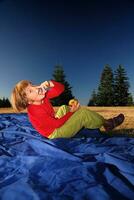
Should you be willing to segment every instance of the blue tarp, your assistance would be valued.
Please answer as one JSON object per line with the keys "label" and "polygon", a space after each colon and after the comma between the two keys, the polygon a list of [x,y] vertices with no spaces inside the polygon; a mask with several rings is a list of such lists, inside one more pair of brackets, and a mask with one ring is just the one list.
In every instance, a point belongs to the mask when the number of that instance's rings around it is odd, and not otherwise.
{"label": "blue tarp", "polygon": [[134,138],[122,137],[110,137],[102,136],[98,130],[83,130],[76,137],[68,139],[57,139],[49,140],[43,137],[36,132],[28,121],[27,114],[0,114],[0,200],[70,200],[114,200],[118,199],[125,200],[129,199],[134,200]]}

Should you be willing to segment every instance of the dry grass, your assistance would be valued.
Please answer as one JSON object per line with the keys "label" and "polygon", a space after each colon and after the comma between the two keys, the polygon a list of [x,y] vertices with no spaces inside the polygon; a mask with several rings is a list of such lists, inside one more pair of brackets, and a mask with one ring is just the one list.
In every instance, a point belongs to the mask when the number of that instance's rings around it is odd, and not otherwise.
{"label": "dry grass", "polygon": [[[0,108],[0,114],[5,113],[15,113],[13,109],[11,108]],[[25,110],[24,112],[26,112]]]}
{"label": "dry grass", "polygon": [[[119,114],[119,113],[123,113],[125,116],[125,120],[123,124],[116,128],[114,132],[121,133],[119,132],[124,133],[125,132],[132,134],[130,133],[134,134],[134,107],[89,107],[83,106],[81,107],[85,107],[91,110],[95,111],[99,113],[105,118],[107,119],[115,116]],[[12,108],[0,108],[0,113],[14,113],[14,112]],[[56,107],[55,109],[57,109]]]}
{"label": "dry grass", "polygon": [[11,108],[0,108],[0,114],[3,113],[14,113],[13,109]]}

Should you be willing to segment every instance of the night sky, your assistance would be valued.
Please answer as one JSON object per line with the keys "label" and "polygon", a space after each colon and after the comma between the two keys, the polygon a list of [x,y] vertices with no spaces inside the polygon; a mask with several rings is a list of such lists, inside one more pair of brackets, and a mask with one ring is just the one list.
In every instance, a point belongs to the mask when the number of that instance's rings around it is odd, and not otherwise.
{"label": "night sky", "polygon": [[46,80],[52,79],[52,74],[54,70],[54,66],[57,64],[62,64],[66,77],[66,79],[73,88],[72,91],[76,98],[80,100],[81,104],[87,104],[93,89],[97,89],[100,80],[100,76],[105,65],[108,64],[112,67],[113,71],[121,64],[125,67],[131,87],[130,92],[134,95],[134,0],[59,0],[0,0],[0,96],[10,97],[10,94],[13,87],[17,82],[23,79],[32,81],[33,83],[38,84]]}

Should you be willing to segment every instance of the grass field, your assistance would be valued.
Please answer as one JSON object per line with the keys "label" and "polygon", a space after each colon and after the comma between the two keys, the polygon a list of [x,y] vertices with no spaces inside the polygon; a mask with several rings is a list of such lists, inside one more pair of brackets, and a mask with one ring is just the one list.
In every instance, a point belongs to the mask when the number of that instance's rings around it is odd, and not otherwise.
{"label": "grass field", "polygon": [[[93,110],[99,113],[106,118],[110,118],[115,116],[119,114],[119,113],[123,113],[125,116],[125,120],[123,124],[118,127],[113,131],[110,133],[118,133],[122,134],[127,133],[134,135],[134,107],[85,107],[91,110]],[[0,113],[14,113],[12,109],[10,108],[0,108]],[[103,132],[103,129],[102,130]]]}

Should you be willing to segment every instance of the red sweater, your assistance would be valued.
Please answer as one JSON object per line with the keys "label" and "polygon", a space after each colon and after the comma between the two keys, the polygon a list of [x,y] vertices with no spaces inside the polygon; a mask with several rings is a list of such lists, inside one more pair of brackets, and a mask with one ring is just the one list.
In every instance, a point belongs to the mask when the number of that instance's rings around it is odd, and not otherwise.
{"label": "red sweater", "polygon": [[65,115],[59,119],[57,118],[55,118],[55,113],[51,103],[50,103],[49,99],[53,98],[60,95],[64,90],[64,85],[55,81],[52,81],[54,85],[49,91],[47,91],[43,104],[39,105],[30,104],[28,107],[28,116],[30,121],[35,129],[42,135],[46,137],[48,137],[55,129],[60,127],[72,116],[73,112],[69,112]]}

